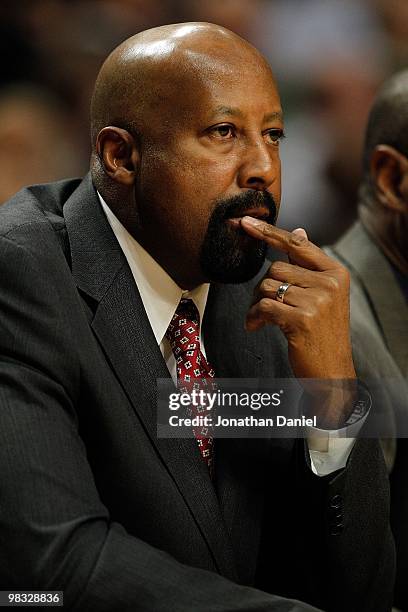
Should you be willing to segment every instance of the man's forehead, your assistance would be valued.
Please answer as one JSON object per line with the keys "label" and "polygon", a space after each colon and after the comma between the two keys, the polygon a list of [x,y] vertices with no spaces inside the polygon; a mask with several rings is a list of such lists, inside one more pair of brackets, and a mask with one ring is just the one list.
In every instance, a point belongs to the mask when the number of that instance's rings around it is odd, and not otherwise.
{"label": "man's forehead", "polygon": [[[193,104],[211,114],[238,115],[245,113],[245,107],[249,104],[265,105],[264,113],[281,113],[278,91],[270,69],[265,61],[259,62],[256,57],[252,57],[246,64],[242,61],[242,57],[230,55],[225,58],[216,53],[198,54],[188,53],[185,57],[185,62],[170,65],[166,78],[168,90],[172,89],[175,97],[180,99],[181,106]],[[169,101],[174,97],[170,94]]]}
{"label": "man's forehead", "polygon": [[242,82],[238,79],[233,79],[229,82],[219,79],[212,80],[208,77],[204,79],[186,81],[171,89],[166,97],[162,99],[161,107],[165,115],[171,117],[172,123],[183,122],[200,124],[205,123],[209,124],[224,121],[229,122],[253,120],[264,123],[277,121],[282,124],[283,116],[278,93],[272,85],[268,87],[248,81],[248,84]]}
{"label": "man's forehead", "polygon": [[197,101],[197,110],[204,111],[209,120],[217,120],[225,118],[225,120],[244,119],[250,114],[254,113],[265,122],[277,120],[282,122],[282,114],[279,96],[272,76],[269,70],[254,70],[243,73],[226,67],[228,69],[209,71],[204,79],[200,79],[200,95]]}

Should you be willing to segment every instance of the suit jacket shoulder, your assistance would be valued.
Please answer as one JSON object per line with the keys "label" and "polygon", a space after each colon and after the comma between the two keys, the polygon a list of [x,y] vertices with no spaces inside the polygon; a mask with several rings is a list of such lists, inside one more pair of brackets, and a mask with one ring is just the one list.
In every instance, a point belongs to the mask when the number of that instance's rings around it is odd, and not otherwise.
{"label": "suit jacket shoulder", "polygon": [[390,355],[402,374],[406,377],[408,373],[408,344],[407,340],[408,320],[408,305],[390,264],[361,224],[357,222],[338,243],[329,249],[350,271],[352,280],[351,293],[351,320],[353,332],[357,334],[359,329],[368,329],[386,347]]}
{"label": "suit jacket shoulder", "polygon": [[71,179],[54,183],[34,185],[23,189],[0,208],[0,237],[15,241],[38,255],[46,255],[54,247],[61,247],[68,262],[70,256],[65,223],[63,215],[63,206],[80,183],[82,179]]}

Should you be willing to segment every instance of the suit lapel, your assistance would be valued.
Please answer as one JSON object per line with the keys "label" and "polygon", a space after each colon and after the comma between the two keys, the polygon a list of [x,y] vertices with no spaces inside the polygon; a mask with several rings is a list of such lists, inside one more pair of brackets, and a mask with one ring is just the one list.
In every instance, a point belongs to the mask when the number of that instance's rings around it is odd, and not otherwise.
{"label": "suit lapel", "polygon": [[374,243],[369,237],[359,221],[334,248],[335,252],[354,269],[372,304],[380,327],[389,350],[403,375],[408,376],[408,344],[407,340],[408,320],[408,305],[390,265]]}
{"label": "suit lapel", "polygon": [[236,578],[232,552],[217,499],[205,465],[201,460],[195,439],[157,439],[157,378],[169,378],[169,374],[144,310],[143,304],[127,262],[101,208],[89,176],[84,180],[64,206],[64,212],[72,257],[72,273],[80,292],[93,299],[95,303],[95,312],[91,326],[128,398],[151,441],[176,484],[201,532],[217,567],[222,574],[232,579]]}

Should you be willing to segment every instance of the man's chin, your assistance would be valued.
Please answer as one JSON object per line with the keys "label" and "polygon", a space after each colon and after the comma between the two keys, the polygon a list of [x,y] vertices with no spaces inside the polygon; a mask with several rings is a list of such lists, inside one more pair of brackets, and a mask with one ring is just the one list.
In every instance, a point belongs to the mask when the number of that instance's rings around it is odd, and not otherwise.
{"label": "man's chin", "polygon": [[266,258],[266,246],[264,242],[255,239],[244,231],[240,224],[235,224],[229,219],[223,218],[219,220],[214,219],[210,222],[202,244],[200,255],[200,266],[206,278],[213,282],[229,284],[237,284],[249,281],[259,272]]}
{"label": "man's chin", "polygon": [[202,258],[201,267],[206,278],[213,282],[225,284],[238,284],[246,282],[255,277],[261,269],[265,261],[266,255],[266,248],[261,251],[258,248],[258,252],[249,254],[242,252],[238,254],[228,256],[225,252],[217,257]]}

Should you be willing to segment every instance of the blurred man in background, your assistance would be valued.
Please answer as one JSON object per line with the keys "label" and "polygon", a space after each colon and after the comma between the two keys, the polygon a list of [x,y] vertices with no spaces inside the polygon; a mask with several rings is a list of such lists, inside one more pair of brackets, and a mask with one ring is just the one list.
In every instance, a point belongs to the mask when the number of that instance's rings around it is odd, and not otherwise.
{"label": "blurred man in background", "polygon": [[[348,233],[329,251],[350,269],[352,279],[351,300],[351,318],[353,339],[356,349],[366,353],[368,359],[375,362],[378,376],[390,380],[395,392],[399,393],[406,408],[408,393],[408,193],[408,71],[402,71],[386,82],[377,96],[369,118],[366,134],[363,162],[363,179],[360,190],[359,219]],[[395,605],[404,610],[408,609],[408,450],[406,438],[398,441],[394,468],[391,475],[392,495],[391,519],[397,547],[397,576],[395,596]],[[400,431],[407,431],[406,423],[400,421],[397,425]],[[407,410],[396,418],[407,420],[408,414]]]}

